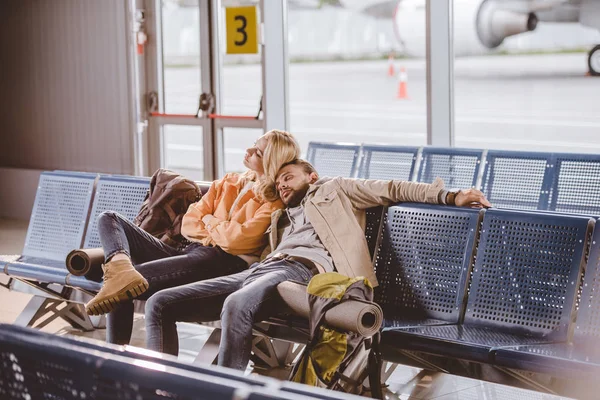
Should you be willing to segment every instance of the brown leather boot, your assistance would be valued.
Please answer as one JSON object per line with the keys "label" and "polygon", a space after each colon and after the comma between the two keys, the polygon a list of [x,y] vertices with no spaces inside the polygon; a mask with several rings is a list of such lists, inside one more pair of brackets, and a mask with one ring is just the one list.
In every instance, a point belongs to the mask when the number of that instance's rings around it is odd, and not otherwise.
{"label": "brown leather boot", "polygon": [[148,282],[139,272],[135,270],[130,260],[126,259],[109,262],[102,266],[104,273],[104,282],[102,287],[96,296],[85,305],[86,312],[90,315],[101,315],[112,311],[118,303],[124,301],[136,298],[147,290],[149,286]]}

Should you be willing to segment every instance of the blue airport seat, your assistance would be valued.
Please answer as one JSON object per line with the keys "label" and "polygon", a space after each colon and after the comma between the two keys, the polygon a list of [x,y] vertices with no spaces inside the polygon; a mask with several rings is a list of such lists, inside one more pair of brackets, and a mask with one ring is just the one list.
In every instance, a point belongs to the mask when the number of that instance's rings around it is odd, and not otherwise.
{"label": "blue airport seat", "polygon": [[96,174],[59,171],[61,172],[43,172],[41,175],[31,216],[22,255],[15,261],[4,264],[4,272],[11,276],[46,283],[52,283],[65,284],[65,279],[68,273],[65,264],[66,255],[75,248],[81,247],[84,235],[86,222],[90,209]]}
{"label": "blue airport seat", "polygon": [[101,247],[97,226],[97,219],[100,214],[105,211],[115,211],[132,221],[138,214],[142,203],[149,189],[150,178],[146,177],[121,176],[101,175],[98,181],[84,243],[83,248],[94,248]]}
{"label": "blue airport seat", "polygon": [[548,210],[589,215],[587,214],[600,215],[600,155],[594,154],[576,154],[554,154],[552,162],[554,170],[550,191],[549,199]]}
{"label": "blue airport seat", "polygon": [[362,157],[357,178],[371,179],[400,180],[408,181],[412,180],[413,175],[417,161],[418,147],[395,146],[379,145],[363,145],[362,150]]}
{"label": "blue airport seat", "polygon": [[547,205],[549,192],[552,179],[552,153],[545,153],[489,150],[486,159],[481,190],[495,207],[534,210],[545,210]]}
{"label": "blue airport seat", "polygon": [[136,360],[100,351],[89,351],[84,348],[64,343],[57,337],[39,332],[35,335],[22,336],[0,328],[0,398],[5,399],[71,398],[84,399],[161,399],[166,398],[189,399],[232,399],[237,390],[244,389],[251,393],[251,387],[236,380],[226,379],[211,373],[208,369],[203,374],[147,361]]}
{"label": "blue airport seat", "polygon": [[420,164],[417,177],[417,182],[432,183],[436,177],[441,177],[444,181],[447,188],[461,189],[470,188],[476,188],[477,184],[477,180],[481,169],[483,150],[471,149],[425,147],[422,151]]}
{"label": "blue airport seat", "polygon": [[[193,372],[199,372],[205,374],[209,373],[217,377],[236,380],[242,383],[257,386],[266,386],[270,383],[270,378],[260,376],[254,377],[241,375],[234,370],[206,365],[191,364],[179,362],[176,357],[153,352],[131,346],[124,346],[102,343],[84,338],[72,336],[57,336],[51,335],[52,343],[63,346],[78,347],[90,352],[101,352],[132,359],[156,363],[166,366],[178,368]],[[36,330],[15,325],[4,324],[0,324],[0,335],[8,333],[17,337],[28,337],[34,340],[48,334]]]}
{"label": "blue airport seat", "polygon": [[514,368],[549,374],[555,376],[577,379],[597,377],[600,373],[600,349],[597,344],[600,337],[600,225],[596,224],[584,279],[583,288],[572,342],[545,345],[521,346],[510,348],[499,348],[494,350],[494,364],[509,368]]}
{"label": "blue airport seat", "polygon": [[374,256],[377,245],[377,241],[379,237],[381,230],[381,224],[382,218],[385,218],[385,210],[383,206],[371,208],[366,210],[365,236],[371,257]]}
{"label": "blue airport seat", "polygon": [[[92,248],[101,247],[97,226],[97,220],[99,215],[105,211],[114,211],[119,213],[132,221],[138,214],[142,203],[145,198],[149,188],[150,181],[150,177],[143,177],[120,175],[101,175],[98,181],[91,211],[89,224],[87,229],[83,248]],[[66,280],[67,285],[95,292],[99,291],[102,285],[101,283],[90,280],[82,276],[76,276],[69,274]],[[209,182],[197,182],[204,194],[207,191]]]}
{"label": "blue airport seat", "polygon": [[389,207],[385,221],[381,242],[379,246],[375,266],[379,285],[377,303],[383,308],[385,317],[384,332],[398,327],[458,323],[462,313],[462,306],[466,293],[469,271],[474,252],[477,227],[480,219],[480,211],[474,209],[406,203]]}
{"label": "blue airport seat", "polygon": [[358,161],[360,154],[360,145],[350,144],[332,143],[310,142],[308,148],[307,155],[307,159],[315,168],[321,177],[329,176],[330,177],[354,177],[357,169]]}
{"label": "blue airport seat", "polygon": [[[128,346],[109,345],[74,337],[52,335],[38,331],[13,325],[0,324],[0,398],[14,399],[33,398],[77,398],[110,399],[131,398],[155,399],[164,398],[191,399],[205,398],[210,399],[233,398],[232,387],[238,394],[245,394],[254,399],[284,399],[289,400],[310,398],[328,400],[338,400],[358,397],[254,375],[246,376],[240,372],[220,367],[181,363],[174,357]],[[20,373],[24,379],[15,378]]]}
{"label": "blue airport seat", "polygon": [[584,217],[505,210],[487,210],[484,215],[463,322],[457,325],[441,326],[426,326],[392,330],[382,334],[383,342],[400,349],[420,351],[450,357],[485,363],[491,362],[491,351],[497,347],[564,342],[568,340],[569,328],[575,310],[580,274],[582,269],[589,232],[590,219]]}

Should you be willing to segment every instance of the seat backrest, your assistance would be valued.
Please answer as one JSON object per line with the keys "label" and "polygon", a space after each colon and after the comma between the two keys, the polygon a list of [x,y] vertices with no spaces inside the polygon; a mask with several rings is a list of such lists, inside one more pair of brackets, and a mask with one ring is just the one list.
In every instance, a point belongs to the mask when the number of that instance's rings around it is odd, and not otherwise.
{"label": "seat backrest", "polygon": [[365,234],[365,238],[366,238],[369,251],[371,257],[373,257],[377,245],[377,241],[379,237],[382,227],[381,223],[385,216],[386,209],[382,206],[366,209]]}
{"label": "seat backrest", "polygon": [[422,152],[420,164],[417,177],[417,182],[432,183],[436,177],[441,177],[444,181],[447,188],[463,189],[476,187],[481,165],[483,150],[472,149],[444,148],[425,147]]}
{"label": "seat backrest", "polygon": [[289,382],[281,382],[269,377],[253,375],[244,376],[241,372],[225,368],[182,363],[173,357],[163,355],[159,357],[132,347],[125,347],[86,341],[79,338],[53,335],[29,328],[0,323],[0,398],[21,398],[140,399],[163,399],[167,398],[189,400],[200,398],[215,399],[229,399],[238,397],[233,393],[242,394],[244,398],[297,400],[309,398],[329,399],[334,400],[355,397],[343,394]]}
{"label": "seat backrest", "polygon": [[358,178],[373,179],[393,179],[409,181],[412,180],[413,174],[417,160],[418,147],[393,146],[379,145],[363,145],[362,150],[362,157],[358,174]]}
{"label": "seat backrest", "polygon": [[591,243],[590,251],[583,281],[583,289],[577,317],[574,335],[574,342],[592,342],[595,348],[600,338],[600,220],[597,221]]}
{"label": "seat backrest", "polygon": [[308,148],[307,155],[307,159],[315,168],[321,177],[329,176],[330,177],[354,177],[355,175],[360,153],[360,145],[352,144],[330,143],[310,142]]}
{"label": "seat backrest", "polygon": [[549,199],[548,210],[583,214],[591,214],[596,215],[600,214],[600,155],[594,154],[570,154],[562,153],[560,154],[555,154],[552,162],[554,170]]}
{"label": "seat backrest", "polygon": [[198,186],[199,187],[202,194],[203,195],[205,195],[208,191],[209,190],[212,183],[213,182],[207,181],[195,181],[195,182]]}
{"label": "seat backrest", "polygon": [[487,154],[481,189],[491,203],[496,207],[535,210],[545,210],[548,197],[548,193],[552,180],[551,153],[541,153],[491,150]]}
{"label": "seat backrest", "polygon": [[96,174],[72,172],[43,172],[40,177],[23,251],[23,256],[36,257],[59,261],[64,261],[67,255],[71,250],[81,247],[86,223],[90,209]]}
{"label": "seat backrest", "polygon": [[500,331],[518,332],[525,335],[553,340],[567,340],[570,325],[575,306],[581,271],[583,266],[591,219],[585,217],[509,210],[487,210],[484,215],[464,320],[465,324],[490,328]]}
{"label": "seat backrest", "polygon": [[162,365],[160,358],[155,361],[137,360],[97,350],[91,351],[79,346],[64,344],[59,339],[47,334],[20,336],[5,331],[0,328],[0,397],[5,398],[47,398],[64,399],[68,398],[87,399],[151,399],[174,398],[184,400],[198,399],[198,393],[202,393],[202,398],[219,399],[232,399],[236,390],[243,389],[247,392],[252,391],[252,386],[233,380],[225,379],[210,373],[210,369],[205,369],[206,373],[193,372],[186,369]]}
{"label": "seat backrest", "polygon": [[132,220],[136,217],[149,188],[150,177],[120,176],[102,175],[99,179],[97,185],[90,217],[85,237],[84,248],[92,248],[101,247],[97,226],[97,219],[100,214],[105,211],[114,211],[119,213]]}
{"label": "seat backrest", "polygon": [[382,307],[387,318],[433,318],[455,323],[459,321],[465,296],[468,277],[473,255],[480,211],[473,209],[408,203],[389,207],[380,244],[378,248],[375,266],[379,285],[378,302]]}

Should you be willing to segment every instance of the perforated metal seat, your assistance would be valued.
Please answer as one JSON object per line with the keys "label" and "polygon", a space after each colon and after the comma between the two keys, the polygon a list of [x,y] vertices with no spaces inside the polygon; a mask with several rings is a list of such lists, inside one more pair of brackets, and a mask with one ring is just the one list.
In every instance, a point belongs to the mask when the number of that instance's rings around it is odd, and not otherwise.
{"label": "perforated metal seat", "polygon": [[[122,215],[131,221],[136,217],[139,212],[141,205],[147,194],[149,188],[150,178],[148,177],[101,175],[98,181],[91,211],[89,224],[87,229],[83,248],[92,248],[101,247],[101,244],[97,227],[97,220],[99,215],[105,211],[114,211]],[[101,283],[88,280],[85,277],[75,276],[69,274],[66,279],[67,285],[91,291],[99,291],[101,287]],[[206,193],[210,183],[206,182],[197,182],[201,189],[202,193]]]}
{"label": "perforated metal seat", "polygon": [[600,214],[600,155],[591,154],[587,155],[579,154],[554,154],[552,162],[554,171],[550,191],[548,210],[589,215],[589,214],[596,215]]}
{"label": "perforated metal seat", "polygon": [[66,255],[75,248],[81,247],[87,218],[90,208],[96,174],[58,171],[60,172],[45,172],[41,174],[33,209],[29,224],[22,256],[14,262],[9,262],[3,265],[6,274],[19,278],[34,280],[45,283],[55,283],[64,284],[67,273],[65,262]]}
{"label": "perforated metal seat", "polygon": [[330,143],[310,142],[308,148],[307,155],[307,159],[315,168],[321,177],[329,176],[330,177],[355,177],[360,151],[360,145],[350,144]]}
{"label": "perforated metal seat", "polygon": [[160,364],[160,358],[153,363],[149,361],[142,362],[98,349],[91,351],[82,346],[67,343],[60,337],[39,332],[18,335],[2,326],[0,330],[0,397],[4,399],[70,398],[87,399],[164,399],[165,397],[190,400],[198,398],[198,393],[202,393],[204,398],[231,399],[236,391],[241,387],[251,391],[252,387],[237,380],[220,377],[206,368],[202,373]]}
{"label": "perforated metal seat", "polygon": [[417,182],[432,183],[436,177],[441,177],[444,181],[447,188],[463,189],[468,188],[475,188],[480,170],[483,150],[471,149],[425,147],[422,152],[420,165],[417,177]]}
{"label": "perforated metal seat", "polygon": [[585,251],[589,220],[583,217],[502,210],[487,210],[484,215],[464,320],[461,325],[395,329],[383,334],[384,345],[427,352],[482,362],[491,362],[489,351],[500,346],[557,342],[566,342],[568,335],[568,328],[574,311],[578,285]]}
{"label": "perforated metal seat", "polygon": [[461,314],[462,304],[465,295],[469,269],[474,250],[475,236],[479,219],[479,211],[473,209],[417,204],[403,204],[389,207],[375,264],[376,273],[380,285],[377,294],[377,302],[382,306],[386,320],[384,331],[399,327],[420,325],[457,323]]}
{"label": "perforated metal seat", "polygon": [[597,376],[600,372],[600,349],[598,345],[600,338],[600,226],[597,222],[592,242],[591,249],[585,274],[582,294],[572,343],[562,343],[550,345],[522,346],[511,348],[502,348],[494,350],[494,362],[499,365],[512,368],[524,369],[551,374],[557,376],[576,377],[581,378],[583,374],[587,376]]}
{"label": "perforated metal seat", "polygon": [[[204,394],[203,398],[220,399],[223,392],[229,400],[232,388],[241,389],[247,399],[250,393],[259,397],[254,397],[292,400],[296,398],[343,399],[349,396],[288,382],[282,383],[271,378],[254,375],[248,376],[233,370],[180,362],[174,357],[162,355],[155,356],[148,352],[141,352],[135,348],[102,344],[69,336],[57,336],[13,325],[0,324],[0,395],[1,399],[24,398],[50,398],[123,399],[127,398],[160,399],[168,398],[185,399],[197,399],[200,390]],[[23,379],[16,378],[17,374],[23,375]]]}
{"label": "perforated metal seat", "polygon": [[142,203],[149,189],[150,178],[146,177],[138,177],[116,176],[104,175],[99,178],[97,185],[90,216],[90,219],[84,242],[84,248],[94,248],[101,247],[97,226],[97,221],[98,217],[102,212],[109,211],[114,211],[122,215],[131,221],[136,217],[139,212]]}
{"label": "perforated metal seat", "polygon": [[[158,358],[147,352],[141,352],[132,347],[128,347],[109,345],[95,341],[90,341],[74,336],[58,336],[52,335],[52,343],[58,345],[73,346],[88,350],[92,352],[96,351],[139,360],[156,362],[166,366],[182,368],[194,372],[207,373],[208,371],[218,377],[237,380],[243,383],[258,385],[264,385],[265,381],[261,377],[255,378],[247,376],[240,376],[231,370],[223,369],[216,369],[197,364],[179,363],[175,357],[166,357],[162,356]],[[16,325],[0,324],[0,335],[5,334],[9,334],[18,337],[28,337],[34,339],[44,337],[46,334],[37,330],[21,327]]]}
{"label": "perforated metal seat", "polygon": [[383,206],[371,208],[366,210],[365,237],[367,241],[368,246],[371,257],[373,257],[377,243],[378,238],[382,226],[381,225],[382,218],[385,218],[385,211]]}
{"label": "perforated metal seat", "polygon": [[502,151],[490,150],[487,154],[481,189],[488,199],[495,207],[534,210],[546,210],[552,175],[552,153],[534,153],[511,151]]}
{"label": "perforated metal seat", "polygon": [[362,157],[358,173],[358,178],[372,179],[401,180],[408,181],[412,180],[413,174],[417,160],[418,147],[375,145],[362,145]]}

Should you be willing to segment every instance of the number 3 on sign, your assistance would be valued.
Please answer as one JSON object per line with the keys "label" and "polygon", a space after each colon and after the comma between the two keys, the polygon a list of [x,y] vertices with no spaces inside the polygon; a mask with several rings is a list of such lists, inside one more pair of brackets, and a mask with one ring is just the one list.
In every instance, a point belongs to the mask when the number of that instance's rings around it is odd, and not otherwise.
{"label": "number 3 on sign", "polygon": [[253,54],[258,53],[257,24],[256,11],[256,6],[246,6],[244,7],[230,7],[226,8],[226,20],[227,42],[227,54]]}

